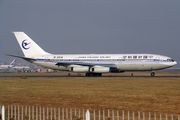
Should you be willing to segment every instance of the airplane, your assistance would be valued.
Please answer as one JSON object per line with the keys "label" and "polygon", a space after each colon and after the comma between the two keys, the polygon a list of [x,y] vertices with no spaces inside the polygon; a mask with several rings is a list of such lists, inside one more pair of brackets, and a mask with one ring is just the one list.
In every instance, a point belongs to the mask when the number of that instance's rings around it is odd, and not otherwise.
{"label": "airplane", "polygon": [[30,67],[28,66],[17,66],[13,67],[13,69],[19,71],[19,72],[30,71]]}
{"label": "airplane", "polygon": [[0,63],[0,69],[9,69],[14,67],[16,62],[16,59],[15,59],[8,65],[2,65],[4,64]]}
{"label": "airplane", "polygon": [[21,69],[19,70],[24,69],[30,69],[30,67],[28,66],[16,66],[12,68],[17,69]]}
{"label": "airplane", "polygon": [[27,35],[23,32],[13,32],[24,54],[24,56],[19,56],[7,54],[9,56],[18,57],[37,65],[57,70],[66,71],[77,72],[81,72],[86,73],[85,76],[102,76],[102,73],[119,73],[127,71],[151,71],[151,76],[155,76],[155,71],[165,69],[173,66],[177,64],[177,62],[169,57],[161,55],[151,54],[52,54],[45,51],[37,44]]}

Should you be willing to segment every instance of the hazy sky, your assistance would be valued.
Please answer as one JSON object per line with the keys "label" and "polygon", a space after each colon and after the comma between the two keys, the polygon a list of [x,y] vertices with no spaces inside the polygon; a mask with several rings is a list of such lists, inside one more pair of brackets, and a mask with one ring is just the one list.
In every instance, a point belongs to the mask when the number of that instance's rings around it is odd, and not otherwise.
{"label": "hazy sky", "polygon": [[[176,67],[180,67],[180,1],[178,0],[0,0],[0,61],[5,62],[11,62],[13,58],[3,55],[6,54],[23,55],[23,54],[12,32],[13,31],[23,31],[37,43],[46,51],[52,53],[66,54],[77,53],[84,54],[95,53],[102,54],[141,53],[158,54],[168,56],[174,59],[179,63]],[[18,61],[25,62],[24,60],[18,59]]]}

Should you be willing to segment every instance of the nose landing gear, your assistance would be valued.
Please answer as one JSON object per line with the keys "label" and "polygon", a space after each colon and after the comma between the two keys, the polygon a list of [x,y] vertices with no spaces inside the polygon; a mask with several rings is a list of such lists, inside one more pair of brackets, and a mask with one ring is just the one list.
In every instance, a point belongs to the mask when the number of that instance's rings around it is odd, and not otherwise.
{"label": "nose landing gear", "polygon": [[151,73],[152,78],[153,77],[155,76],[155,72],[153,70]]}

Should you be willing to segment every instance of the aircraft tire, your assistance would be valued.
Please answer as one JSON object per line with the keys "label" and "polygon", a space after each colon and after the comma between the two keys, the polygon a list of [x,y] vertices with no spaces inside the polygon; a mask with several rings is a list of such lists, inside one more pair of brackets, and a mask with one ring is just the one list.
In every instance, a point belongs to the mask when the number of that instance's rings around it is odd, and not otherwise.
{"label": "aircraft tire", "polygon": [[92,73],[91,76],[98,76],[98,74],[94,73]]}
{"label": "aircraft tire", "polygon": [[85,76],[87,77],[92,75],[90,73],[86,73]]}
{"label": "aircraft tire", "polygon": [[93,76],[102,76],[102,73],[86,73],[85,75],[86,77]]}
{"label": "aircraft tire", "polygon": [[102,76],[102,73],[92,73],[92,76]]}
{"label": "aircraft tire", "polygon": [[102,73],[98,73],[97,76],[102,76]]}
{"label": "aircraft tire", "polygon": [[151,72],[151,76],[154,77],[155,76],[155,72]]}

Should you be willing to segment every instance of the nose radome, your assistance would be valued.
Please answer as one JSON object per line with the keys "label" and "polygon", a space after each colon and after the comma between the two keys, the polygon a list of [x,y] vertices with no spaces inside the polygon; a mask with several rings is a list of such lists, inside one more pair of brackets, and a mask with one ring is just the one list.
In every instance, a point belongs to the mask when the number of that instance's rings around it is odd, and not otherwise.
{"label": "nose radome", "polygon": [[176,63],[178,62],[174,61],[174,65],[178,64]]}
{"label": "nose radome", "polygon": [[177,62],[176,61],[168,63],[169,66],[173,66],[177,64]]}
{"label": "nose radome", "polygon": [[176,65],[177,63],[175,60],[174,62],[170,62],[162,63],[163,66],[167,67],[171,67]]}

